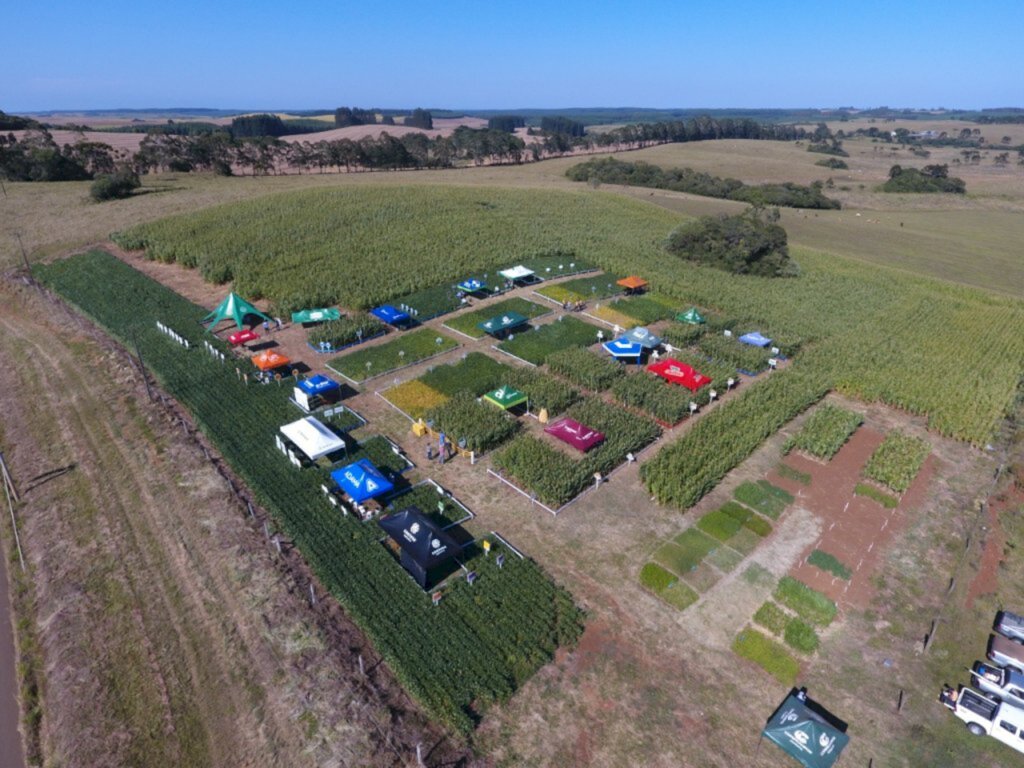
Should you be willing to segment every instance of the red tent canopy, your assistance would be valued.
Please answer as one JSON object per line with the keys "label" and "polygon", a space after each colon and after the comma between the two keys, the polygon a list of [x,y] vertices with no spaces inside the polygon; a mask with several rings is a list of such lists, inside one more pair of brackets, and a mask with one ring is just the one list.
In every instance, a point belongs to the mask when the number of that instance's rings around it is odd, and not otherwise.
{"label": "red tent canopy", "polygon": [[257,340],[260,335],[249,329],[233,333],[228,336],[228,340],[231,345],[236,346],[245,342]]}
{"label": "red tent canopy", "polygon": [[591,429],[570,418],[563,418],[546,427],[544,431],[570,445],[580,451],[585,452],[603,441],[606,436],[602,433]]}
{"label": "red tent canopy", "polygon": [[649,365],[647,369],[670,382],[684,386],[694,392],[711,383],[711,379],[697,371],[690,366],[671,358],[663,358],[657,362]]}

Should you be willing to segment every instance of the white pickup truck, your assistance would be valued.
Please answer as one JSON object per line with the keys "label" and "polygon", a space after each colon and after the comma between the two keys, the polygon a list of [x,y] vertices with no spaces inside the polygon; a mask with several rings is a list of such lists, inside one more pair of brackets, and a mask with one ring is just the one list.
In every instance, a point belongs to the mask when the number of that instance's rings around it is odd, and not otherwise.
{"label": "white pickup truck", "polygon": [[943,688],[938,700],[963,721],[970,732],[976,735],[988,735],[1024,754],[1024,710],[1002,703],[995,702],[969,687],[962,686],[956,691],[947,686]]}
{"label": "white pickup truck", "polygon": [[1005,668],[977,661],[971,670],[972,677],[971,684],[990,698],[1002,701],[1019,708],[1024,707],[1024,675],[1013,668]]}
{"label": "white pickup truck", "polygon": [[1019,642],[1024,642],[1024,617],[1005,610],[998,613],[995,627],[996,631],[1006,637]]}

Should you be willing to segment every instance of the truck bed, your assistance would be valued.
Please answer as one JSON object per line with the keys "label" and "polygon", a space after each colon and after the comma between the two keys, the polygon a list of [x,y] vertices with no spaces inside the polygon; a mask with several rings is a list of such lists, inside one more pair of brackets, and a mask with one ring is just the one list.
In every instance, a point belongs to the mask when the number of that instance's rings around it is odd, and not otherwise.
{"label": "truck bed", "polygon": [[999,616],[999,620],[996,629],[1002,634],[1012,638],[1024,639],[1024,617],[1008,611],[1002,611]]}
{"label": "truck bed", "polygon": [[961,692],[958,704],[958,707],[971,712],[986,720],[992,721],[998,703],[979,695],[970,689],[964,688]]}
{"label": "truck bed", "polygon": [[990,639],[990,648],[989,657],[998,664],[1008,664],[1024,670],[1024,645],[1013,641],[1008,638],[1001,635],[992,635]]}

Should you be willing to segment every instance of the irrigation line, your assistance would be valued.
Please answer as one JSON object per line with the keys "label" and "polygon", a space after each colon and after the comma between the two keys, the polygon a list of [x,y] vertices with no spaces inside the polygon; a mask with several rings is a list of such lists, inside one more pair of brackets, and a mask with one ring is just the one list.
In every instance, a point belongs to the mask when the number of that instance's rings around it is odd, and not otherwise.
{"label": "irrigation line", "polygon": [[500,348],[496,345],[491,345],[491,348],[518,361],[527,365],[533,368],[537,368],[538,366],[531,362]]}

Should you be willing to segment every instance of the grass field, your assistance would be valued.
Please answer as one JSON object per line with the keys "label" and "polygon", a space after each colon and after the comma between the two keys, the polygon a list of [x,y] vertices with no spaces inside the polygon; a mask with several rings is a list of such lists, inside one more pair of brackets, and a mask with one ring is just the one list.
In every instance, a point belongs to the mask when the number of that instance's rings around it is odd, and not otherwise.
{"label": "grass field", "polygon": [[[728,650],[770,664],[786,685],[794,679],[828,695],[828,703],[858,730],[845,760],[912,768],[956,760],[964,764],[1011,765],[1015,754],[972,737],[932,700],[939,681],[954,679],[982,648],[994,609],[1020,592],[1020,565],[1011,557],[998,568],[999,585],[965,610],[962,602],[983,539],[999,543],[998,533],[968,537],[974,481],[992,478],[985,452],[971,451],[963,464],[943,458],[936,482],[954,478],[927,498],[925,514],[908,521],[910,534],[896,541],[874,580],[880,595],[867,609],[848,612],[822,635],[816,657],[795,657],[783,644],[789,615],[771,645],[733,625],[724,643],[701,623],[718,608],[714,593],[683,614],[663,604],[691,600],[679,580],[661,590],[660,601],[645,598],[636,571],[662,538],[679,529],[677,512],[644,503],[631,507],[627,470],[557,519],[558,535],[521,500],[468,479],[459,465],[447,468],[494,524],[511,530],[589,605],[588,635],[580,650],[541,674],[487,723],[476,747],[509,764],[699,764],[698,752],[717,768],[740,761],[762,768],[778,758],[747,743],[749,723],[761,722],[777,701],[779,686]],[[1022,228],[1016,199],[1003,198],[981,179],[956,210],[920,210],[943,203],[905,199],[885,200],[855,187],[843,197],[852,207],[831,218],[800,215],[785,221],[804,275],[790,284],[733,278],[663,261],[656,247],[663,223],[679,217],[659,218],[618,253],[601,255],[602,266],[621,273],[640,271],[683,307],[694,303],[798,333],[809,341],[793,367],[824,371],[842,391],[932,415],[935,428],[979,442],[991,437],[1011,402],[1024,360],[1014,329],[1022,326],[1020,303],[935,283],[879,266],[887,264],[1020,296],[1024,272],[1015,250]],[[566,187],[553,170],[568,159],[530,167],[468,169],[460,173],[360,174],[360,178],[146,179],[150,194],[100,207],[84,203],[87,185],[9,185],[8,216],[0,220],[0,256],[13,266],[21,258],[11,232],[21,228],[32,259],[103,238],[109,231],[172,211],[183,213],[215,202],[302,187],[456,184],[470,188],[507,184],[546,190]],[[84,380],[65,378],[80,360],[53,365],[53,351],[41,337],[22,361],[38,376],[62,374],[65,392]],[[894,683],[893,670],[864,660],[895,658],[898,684],[908,691],[908,705],[898,719],[876,694]],[[965,539],[975,543],[952,597],[945,598],[950,573],[942,565],[957,560]],[[931,655],[918,653],[928,617],[946,612]],[[1019,515],[1002,516],[1008,548],[1022,546]],[[678,212],[714,211],[714,203],[681,197]],[[709,729],[678,715],[695,707],[708,713]],[[954,387],[946,376],[951,358],[969,374]],[[698,566],[730,569],[719,549]],[[747,152],[740,177],[757,173],[757,159]],[[56,398],[51,421],[75,411]],[[106,465],[117,489],[132,479]],[[758,480],[762,470],[743,466],[740,479]],[[796,148],[793,164],[819,158]],[[771,468],[778,454],[749,463]],[[668,201],[643,193],[641,206]],[[620,193],[606,189],[581,193],[601,197]],[[818,237],[823,254],[803,248]],[[126,439],[112,430],[103,445]],[[801,513],[794,505],[777,527]],[[716,708],[728,696],[729,718]],[[89,403],[108,391],[90,388]],[[127,483],[127,499],[143,492]],[[140,726],[160,727],[148,714]],[[713,503],[725,503],[730,484]],[[753,144],[768,155],[772,145]],[[201,752],[210,739],[193,742]],[[936,451],[948,442],[935,436]],[[808,645],[795,631],[790,640]]]}
{"label": "grass field", "polygon": [[[889,402],[932,417],[932,425],[940,432],[979,442],[989,438],[1012,399],[1024,355],[1024,338],[1010,331],[1024,320],[1020,302],[995,300],[971,290],[953,287],[796,249],[803,275],[796,279],[727,278],[720,272],[666,259],[658,244],[679,219],[656,207],[591,190],[569,194],[492,190],[377,187],[290,195],[210,210],[198,217],[164,222],[144,229],[166,249],[208,254],[210,270],[229,264],[238,288],[265,288],[286,297],[305,290],[335,292],[315,281],[316,271],[288,267],[326,247],[306,240],[323,227],[369,214],[368,206],[385,206],[389,213],[384,219],[367,218],[340,242],[326,239],[332,254],[347,252],[347,259],[327,280],[357,304],[398,292],[405,280],[453,279],[470,266],[515,260],[500,243],[514,238],[526,252],[557,248],[578,253],[617,273],[641,273],[661,294],[754,322],[777,333],[830,343],[804,353],[801,364],[827,373],[841,391],[868,399]],[[366,286],[365,259],[386,253],[377,270],[401,259],[403,278],[386,288]],[[970,380],[951,393],[942,385],[947,359],[932,352],[939,347],[969,372]],[[288,250],[274,259],[243,257],[249,238],[271,231],[268,247]],[[427,214],[440,198],[451,217],[442,232],[437,217]],[[269,216],[242,237],[232,232],[265,213]],[[433,236],[446,252],[443,259],[420,244]],[[387,225],[398,214],[404,215],[402,228]],[[958,392],[972,399],[969,410],[956,398]],[[184,246],[190,228],[196,228],[196,239]]]}
{"label": "grass field", "polygon": [[423,328],[406,333],[374,346],[360,348],[352,352],[332,359],[328,364],[332,369],[355,381],[361,381],[413,363],[456,347],[458,343],[449,337],[429,329]]}
{"label": "grass field", "polygon": [[478,324],[508,312],[515,312],[530,319],[550,313],[551,308],[518,297],[514,297],[470,312],[463,313],[445,321],[445,325],[475,339],[484,337],[486,333],[478,327]]}
{"label": "grass field", "polygon": [[596,342],[596,334],[599,328],[570,315],[566,315],[553,322],[533,329],[520,332],[500,343],[498,348],[536,365],[542,365],[550,354],[572,347],[585,347]]}
{"label": "grass field", "polygon": [[[355,518],[341,515],[323,500],[319,485],[329,481],[325,472],[315,469],[296,472],[273,448],[272,437],[292,413],[284,391],[276,387],[249,387],[238,381],[231,368],[198,351],[202,330],[197,321],[206,312],[107,254],[92,252],[37,270],[40,278],[110,332],[123,339],[134,338],[147,348],[147,365],[158,381],[188,408],[205,433],[301,552],[321,581],[372,640],[408,693],[437,719],[453,729],[469,732],[474,727],[475,708],[482,702],[506,698],[552,656],[556,646],[579,635],[579,614],[568,595],[554,585],[532,561],[510,555],[503,571],[472,549],[464,556],[480,574],[482,583],[472,588],[462,579],[448,585],[441,612]],[[155,328],[157,318],[182,329],[194,344],[190,351],[171,343]],[[428,641],[408,643],[407,624],[416,615]],[[455,664],[474,673],[457,679],[444,672]],[[510,621],[519,633],[506,631]]]}

